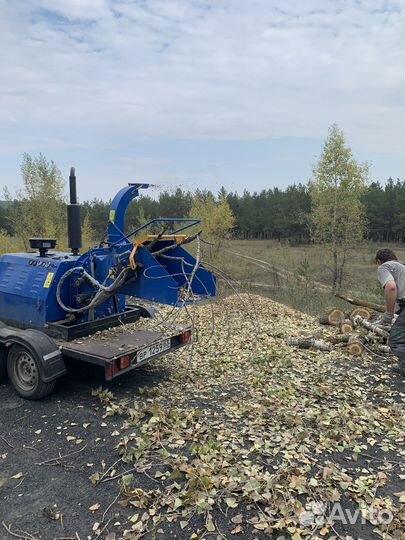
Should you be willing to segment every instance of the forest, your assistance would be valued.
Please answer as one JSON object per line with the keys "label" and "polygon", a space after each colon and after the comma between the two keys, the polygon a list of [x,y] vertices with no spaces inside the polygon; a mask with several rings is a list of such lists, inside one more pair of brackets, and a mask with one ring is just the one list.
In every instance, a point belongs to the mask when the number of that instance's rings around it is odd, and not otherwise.
{"label": "forest", "polygon": [[[246,190],[241,194],[234,192],[228,192],[222,187],[217,195],[207,191],[196,192],[201,199],[227,200],[235,219],[235,225],[233,229],[233,237],[239,239],[266,239],[287,240],[293,243],[305,243],[311,241],[311,199],[309,185],[299,183],[290,185],[284,190],[276,188],[251,193]],[[365,239],[373,241],[392,242],[401,242],[405,240],[405,180],[389,178],[386,182],[374,182],[369,184],[362,195],[362,200],[366,223]],[[128,211],[127,222],[128,228],[133,228],[149,219],[157,217],[185,217],[189,216],[195,194],[178,188],[173,192],[163,191],[156,199],[146,195],[135,200]],[[110,201],[96,199],[82,203],[82,220],[87,216],[92,227],[100,241],[105,233]],[[12,222],[9,218],[12,208],[19,202],[3,201],[0,205],[0,230],[7,232],[10,236],[14,234]]]}

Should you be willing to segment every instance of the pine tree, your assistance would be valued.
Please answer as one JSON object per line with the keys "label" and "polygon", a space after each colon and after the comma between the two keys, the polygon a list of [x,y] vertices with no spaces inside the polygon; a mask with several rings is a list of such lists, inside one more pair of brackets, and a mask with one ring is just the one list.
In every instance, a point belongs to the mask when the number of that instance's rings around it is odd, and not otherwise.
{"label": "pine tree", "polygon": [[83,221],[82,228],[82,251],[87,251],[97,243],[96,238],[97,234],[92,227],[90,217],[88,213],[86,213]]}

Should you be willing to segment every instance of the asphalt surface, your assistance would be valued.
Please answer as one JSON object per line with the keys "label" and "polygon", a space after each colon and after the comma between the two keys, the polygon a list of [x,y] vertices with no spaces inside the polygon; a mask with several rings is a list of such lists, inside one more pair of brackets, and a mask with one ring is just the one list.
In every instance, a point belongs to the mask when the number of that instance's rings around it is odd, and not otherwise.
{"label": "asphalt surface", "polygon": [[[119,437],[111,434],[120,429],[121,419],[117,417],[102,419],[103,409],[98,398],[91,395],[92,389],[106,384],[103,375],[96,367],[77,364],[70,368],[68,375],[59,380],[53,394],[40,401],[27,401],[17,396],[8,381],[0,381],[0,540],[12,539],[2,522],[12,531],[24,531],[36,538],[47,540],[58,538],[93,538],[98,535],[92,530],[95,522],[101,522],[101,515],[117,496],[119,489],[116,481],[93,485],[88,478],[95,472],[102,470],[102,461],[108,466],[118,459],[116,447]],[[107,385],[118,397],[127,397],[136,394],[140,388],[154,384],[157,376],[145,367]],[[94,505],[101,505],[95,512],[88,509]],[[125,518],[118,516],[112,521],[116,523]],[[59,460],[47,461],[60,456],[64,457]],[[105,537],[108,532],[108,527],[101,537]]]}

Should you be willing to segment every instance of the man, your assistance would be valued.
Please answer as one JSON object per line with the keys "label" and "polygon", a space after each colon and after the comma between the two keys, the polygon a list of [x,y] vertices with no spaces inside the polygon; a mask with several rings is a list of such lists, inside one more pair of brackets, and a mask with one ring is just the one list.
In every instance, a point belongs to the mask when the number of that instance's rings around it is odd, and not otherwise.
{"label": "man", "polygon": [[[405,265],[399,261],[395,253],[391,250],[387,248],[379,250],[376,254],[375,261],[378,266],[377,275],[379,281],[384,288],[386,307],[386,311],[379,319],[376,323],[377,325],[388,326],[392,325],[388,343],[393,354],[399,358],[399,372],[405,377]],[[399,314],[394,324],[392,326],[396,303],[399,305]]]}

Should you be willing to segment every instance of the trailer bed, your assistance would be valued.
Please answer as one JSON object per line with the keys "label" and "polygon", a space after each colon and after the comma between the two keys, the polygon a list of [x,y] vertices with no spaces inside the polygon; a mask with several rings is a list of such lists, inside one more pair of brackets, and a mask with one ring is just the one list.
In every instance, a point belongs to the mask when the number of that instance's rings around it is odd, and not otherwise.
{"label": "trailer bed", "polygon": [[63,354],[64,358],[72,358],[98,365],[105,367],[105,378],[109,379],[135,368],[156,357],[187,344],[191,339],[191,330],[186,328],[171,334],[165,332],[143,329],[106,336],[101,333],[97,335],[92,335],[90,339],[79,339],[71,341],[55,340]]}

